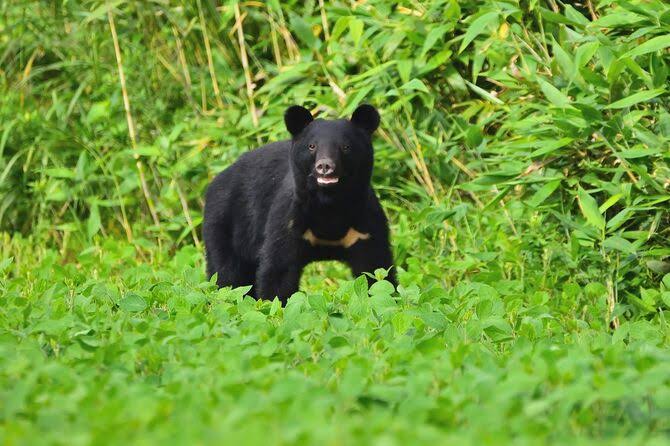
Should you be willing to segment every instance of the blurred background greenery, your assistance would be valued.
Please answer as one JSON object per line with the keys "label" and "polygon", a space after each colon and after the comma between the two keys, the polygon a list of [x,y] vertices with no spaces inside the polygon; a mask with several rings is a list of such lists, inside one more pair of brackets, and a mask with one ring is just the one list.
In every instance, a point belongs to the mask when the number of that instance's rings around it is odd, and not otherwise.
{"label": "blurred background greenery", "polygon": [[107,238],[127,239],[140,257],[151,259],[192,243],[199,248],[204,188],[213,177],[243,152],[269,141],[287,138],[281,117],[288,104],[304,104],[323,117],[347,116],[360,102],[370,102],[382,111],[382,126],[377,136],[374,183],[391,217],[394,247],[404,283],[435,283],[451,287],[464,278],[519,280],[547,289],[573,289],[575,296],[567,305],[576,312],[597,297],[607,300],[607,317],[652,315],[670,303],[658,284],[670,268],[670,122],[668,84],[670,33],[670,5],[662,1],[492,1],[488,0],[362,1],[87,1],[2,1],[0,8],[0,231],[30,239],[35,246],[55,247],[67,258]]}

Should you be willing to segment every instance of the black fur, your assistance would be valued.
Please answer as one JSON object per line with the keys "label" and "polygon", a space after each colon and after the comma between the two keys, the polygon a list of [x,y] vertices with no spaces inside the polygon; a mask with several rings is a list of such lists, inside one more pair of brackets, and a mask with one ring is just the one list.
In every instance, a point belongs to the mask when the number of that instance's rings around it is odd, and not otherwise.
{"label": "black fur", "polygon": [[[277,296],[284,302],[298,289],[301,272],[308,263],[318,260],[339,260],[347,263],[355,275],[393,266],[387,219],[370,184],[373,162],[372,134],[379,125],[379,114],[371,105],[361,105],[353,114],[351,120],[314,120],[308,110],[299,106],[290,107],[285,114],[286,127],[292,135],[291,140],[272,143],[244,154],[214,179],[207,190],[204,214],[203,234],[206,248],[208,276],[218,273],[217,285],[224,286],[254,285],[251,292],[254,297],[271,299]],[[351,247],[312,245],[302,237],[309,228],[317,238],[324,240],[340,240],[352,227],[361,233],[370,233],[370,239],[360,239]],[[317,177],[324,181],[340,178],[336,184],[318,184]],[[391,269],[389,280],[396,284],[395,272]]]}

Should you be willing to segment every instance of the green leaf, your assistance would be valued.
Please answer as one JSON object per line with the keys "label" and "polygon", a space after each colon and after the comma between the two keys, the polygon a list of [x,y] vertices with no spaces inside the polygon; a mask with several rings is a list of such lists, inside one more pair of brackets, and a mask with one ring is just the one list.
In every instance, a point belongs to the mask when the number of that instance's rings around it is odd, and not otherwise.
{"label": "green leaf", "polygon": [[250,323],[256,325],[265,323],[267,319],[266,315],[256,310],[246,312],[242,317],[242,321]]}
{"label": "green leaf", "polygon": [[420,56],[422,58],[431,50],[438,40],[442,38],[446,32],[451,26],[443,25],[434,28],[426,35],[424,43],[421,50]]}
{"label": "green leaf", "polygon": [[624,208],[607,222],[608,233],[617,229],[629,219],[632,215],[634,209],[628,208]]}
{"label": "green leaf", "polygon": [[92,105],[87,115],[86,119],[89,124],[94,124],[105,120],[109,118],[110,114],[110,104],[107,100],[105,101],[97,102]]}
{"label": "green leaf", "polygon": [[317,39],[314,35],[310,26],[303,18],[297,15],[292,14],[290,17],[290,20],[293,31],[297,36],[308,48],[313,48],[317,44]]}
{"label": "green leaf", "polygon": [[49,168],[45,169],[44,173],[48,176],[53,178],[74,179],[76,178],[76,173],[74,170],[62,167],[55,167],[53,168]]}
{"label": "green leaf", "polygon": [[597,228],[603,230],[605,227],[606,222],[599,210],[597,202],[591,195],[580,186],[579,186],[577,195],[579,207],[588,223]]}
{"label": "green leaf", "polygon": [[12,264],[14,260],[14,258],[13,257],[9,257],[0,261],[0,273],[5,273],[3,272],[7,271]]}
{"label": "green leaf", "polygon": [[569,144],[574,141],[574,138],[566,137],[557,140],[540,140],[536,142],[536,145],[541,147],[531,153],[531,157],[536,157],[548,154],[553,152]]}
{"label": "green leaf", "polygon": [[622,198],[623,194],[619,193],[612,196],[604,203],[599,207],[599,211],[602,215],[608,209]]}
{"label": "green leaf", "polygon": [[596,52],[600,46],[600,43],[597,41],[592,41],[584,44],[577,48],[575,52],[575,58],[577,66],[581,68],[587,65]]}
{"label": "green leaf", "polygon": [[667,152],[667,148],[661,147],[648,148],[644,148],[640,147],[640,148],[625,149],[617,153],[621,158],[629,159],[633,159],[651,156],[654,155],[659,155],[665,152]]}
{"label": "green leaf", "polygon": [[441,313],[437,312],[433,312],[423,311],[419,315],[425,324],[430,327],[437,330],[443,330],[448,325],[448,321],[445,316]]}
{"label": "green leaf", "polygon": [[465,83],[476,93],[482,97],[496,104],[500,105],[504,105],[504,102],[490,93],[474,84],[466,80],[465,79]]}
{"label": "green leaf", "polygon": [[614,102],[604,107],[606,109],[619,109],[629,107],[638,103],[647,101],[664,93],[666,89],[662,88],[657,89],[635,93],[627,97]]}
{"label": "green leaf", "polygon": [[401,90],[410,91],[419,91],[427,93],[429,93],[429,91],[425,84],[419,79],[414,78],[400,87]]}
{"label": "green leaf", "polygon": [[655,37],[649,40],[627,52],[620,56],[620,60],[626,57],[634,57],[645,54],[662,50],[670,46],[670,34],[666,34],[664,35]]}
{"label": "green leaf", "polygon": [[136,153],[141,156],[152,157],[156,157],[160,156],[162,152],[160,148],[155,145],[140,145],[134,149],[134,153]]}
{"label": "green leaf", "polygon": [[364,25],[363,21],[355,18],[352,18],[349,23],[349,27],[350,35],[354,44],[354,45],[358,46],[363,33]]}
{"label": "green leaf", "polygon": [[420,69],[420,74],[424,74],[428,73],[445,64],[446,61],[450,59],[452,52],[450,49],[446,48],[431,56],[428,60],[425,66]]}
{"label": "green leaf", "polygon": [[276,297],[275,297],[272,302],[269,313],[270,316],[273,316],[277,314],[281,308],[281,301]]}
{"label": "green leaf", "polygon": [[665,291],[660,294],[661,299],[666,306],[666,307],[670,308],[670,291]]}
{"label": "green leaf", "polygon": [[575,57],[567,52],[557,41],[554,41],[552,46],[555,57],[556,60],[561,69],[562,74],[568,79],[573,79],[576,73],[574,61]]}
{"label": "green leaf", "polygon": [[627,240],[619,236],[611,236],[604,240],[603,244],[602,244],[604,248],[616,250],[623,252],[623,253],[632,254],[636,252],[636,250],[633,244]]}
{"label": "green leaf", "polygon": [[563,108],[569,107],[572,108],[571,101],[568,96],[546,81],[542,78],[538,78],[537,80],[543,93],[548,100],[554,105],[558,107]]}
{"label": "green leaf", "polygon": [[554,180],[545,184],[534,193],[527,203],[530,207],[535,208],[542,204],[558,187],[561,183],[561,180]]}
{"label": "green leaf", "polygon": [[352,18],[351,16],[341,16],[336,22],[331,33],[329,43],[332,42],[337,41],[338,39],[346,30]]}
{"label": "green leaf", "polygon": [[315,310],[324,314],[327,310],[327,302],[323,294],[318,294],[312,294],[308,295],[308,302],[311,307]]}
{"label": "green leaf", "polygon": [[147,304],[144,298],[138,294],[132,293],[127,293],[118,303],[118,307],[127,312],[140,312],[147,308]]}
{"label": "green leaf", "polygon": [[398,312],[393,316],[392,321],[393,328],[397,335],[401,335],[405,334],[410,327],[414,318],[406,312]]}
{"label": "green leaf", "polygon": [[589,20],[572,6],[568,2],[565,6],[564,12],[566,16],[574,22],[586,27],[588,25],[592,22]]}
{"label": "green leaf", "polygon": [[458,53],[462,53],[465,48],[479,35],[483,33],[490,25],[498,23],[499,13],[497,12],[488,12],[475,19],[470,25],[464,35]]}
{"label": "green leaf", "polygon": [[[650,259],[652,260],[647,260],[646,264],[648,268],[652,271],[656,273],[662,274],[670,272],[670,262],[666,262],[658,260]],[[670,274],[666,274],[666,278],[670,278]],[[670,289],[670,287],[667,288]]]}
{"label": "green leaf", "polygon": [[90,209],[90,213],[89,217],[87,221],[87,232],[89,237],[91,237],[99,231],[101,227],[101,222],[98,204],[97,203],[93,203]]}
{"label": "green leaf", "polygon": [[629,26],[645,19],[644,17],[621,8],[617,8],[614,13],[610,13],[601,17],[597,21],[592,22],[591,27],[594,28],[613,28],[621,26]]}
{"label": "green leaf", "polygon": [[374,283],[373,283],[369,290],[369,294],[372,296],[376,295],[381,294],[389,295],[394,293],[394,288],[392,284],[386,280],[380,280]]}
{"label": "green leaf", "polygon": [[412,60],[407,59],[397,60],[397,67],[398,73],[404,84],[410,81],[410,76],[412,71],[413,65]]}

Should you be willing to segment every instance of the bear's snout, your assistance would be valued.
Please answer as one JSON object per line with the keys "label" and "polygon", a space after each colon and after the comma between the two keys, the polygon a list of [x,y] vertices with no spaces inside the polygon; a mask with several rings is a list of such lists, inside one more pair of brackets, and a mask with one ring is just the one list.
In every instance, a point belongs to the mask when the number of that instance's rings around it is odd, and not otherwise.
{"label": "bear's snout", "polygon": [[320,175],[332,175],[335,171],[335,162],[330,158],[323,158],[315,162],[315,168],[316,172]]}
{"label": "bear's snout", "polygon": [[327,186],[337,184],[339,181],[339,176],[337,172],[337,164],[332,158],[324,157],[317,160],[314,165],[314,169],[316,173],[316,178],[318,186]]}

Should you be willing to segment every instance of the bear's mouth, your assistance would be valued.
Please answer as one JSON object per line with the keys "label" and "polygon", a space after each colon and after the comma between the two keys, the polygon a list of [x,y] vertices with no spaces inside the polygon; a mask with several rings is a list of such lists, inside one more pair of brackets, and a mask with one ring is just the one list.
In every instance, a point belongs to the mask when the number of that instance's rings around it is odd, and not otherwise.
{"label": "bear's mouth", "polygon": [[339,177],[335,176],[317,176],[316,178],[318,186],[331,186],[337,184],[339,181]]}

